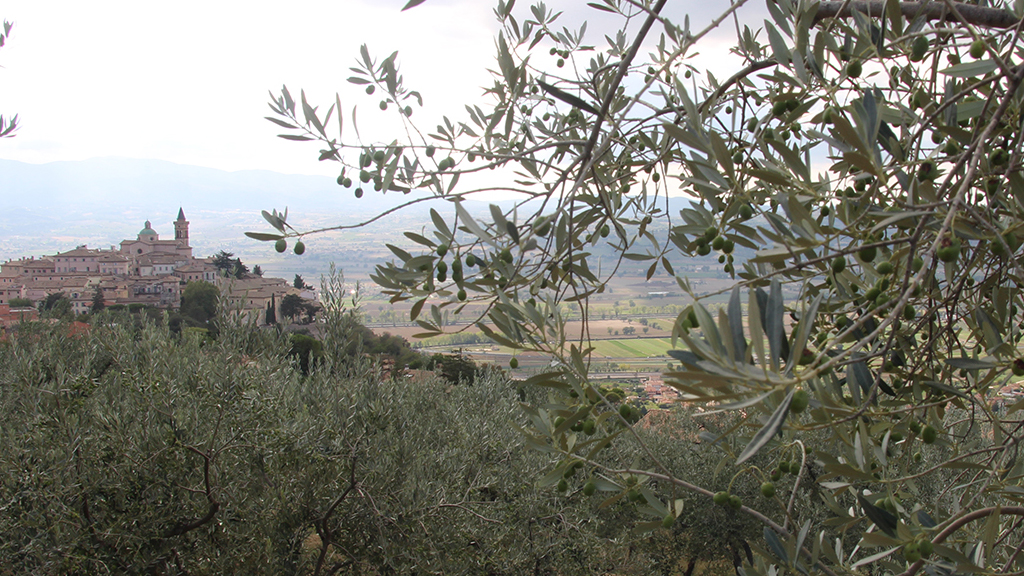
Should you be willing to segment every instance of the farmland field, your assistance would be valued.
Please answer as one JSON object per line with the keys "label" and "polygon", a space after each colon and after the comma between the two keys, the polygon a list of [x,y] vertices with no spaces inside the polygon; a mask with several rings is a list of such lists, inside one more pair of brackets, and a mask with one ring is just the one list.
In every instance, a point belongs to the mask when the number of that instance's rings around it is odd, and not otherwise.
{"label": "farmland field", "polygon": [[[596,350],[592,356],[594,373],[604,374],[608,372],[635,372],[652,373],[661,372],[672,359],[665,353],[672,348],[669,338],[631,338],[629,339],[608,339],[591,341]],[[433,346],[421,350],[427,353],[461,353],[480,363],[507,366],[514,352],[506,347],[493,344],[473,344],[464,346]],[[551,366],[552,358],[548,355],[531,352],[521,352],[515,355],[519,365],[519,374],[530,373]]]}
{"label": "farmland field", "polygon": [[613,358],[635,358],[658,357],[666,356],[666,351],[672,348],[670,338],[636,338],[634,339],[622,339],[600,340],[594,342],[596,355]]}

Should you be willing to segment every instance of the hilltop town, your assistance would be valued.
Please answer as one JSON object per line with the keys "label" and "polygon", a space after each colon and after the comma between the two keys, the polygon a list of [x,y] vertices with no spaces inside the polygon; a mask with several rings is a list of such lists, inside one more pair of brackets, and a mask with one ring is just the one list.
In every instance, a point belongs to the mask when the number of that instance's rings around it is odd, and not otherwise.
{"label": "hilltop town", "polygon": [[[30,301],[35,305],[59,293],[68,299],[74,314],[87,313],[98,301],[105,307],[120,305],[176,309],[180,307],[182,291],[189,282],[204,281],[216,285],[232,305],[257,313],[275,308],[275,317],[280,317],[280,306],[284,296],[292,294],[311,300],[317,298],[309,286],[297,287],[281,278],[262,277],[259,273],[226,274],[215,256],[196,257],[189,242],[189,223],[181,207],[173,223],[174,239],[162,239],[148,219],[135,238],[122,240],[119,245],[106,249],[83,246],[49,256],[12,259],[0,264],[0,310],[10,316],[18,311],[15,305]],[[261,321],[265,321],[265,314],[259,314]]]}

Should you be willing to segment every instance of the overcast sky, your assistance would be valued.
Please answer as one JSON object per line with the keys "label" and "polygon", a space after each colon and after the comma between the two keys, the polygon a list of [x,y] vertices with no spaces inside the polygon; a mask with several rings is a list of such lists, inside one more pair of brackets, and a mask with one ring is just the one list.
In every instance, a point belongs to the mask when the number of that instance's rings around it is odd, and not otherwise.
{"label": "overcast sky", "polygon": [[[108,156],[152,158],[231,170],[260,168],[289,173],[337,175],[337,165],[316,162],[316,146],[286,142],[275,137],[280,131],[266,121],[268,92],[286,84],[296,94],[303,87],[311,101],[329,104],[338,91],[345,108],[358,104],[360,128],[382,126],[377,101],[346,82],[361,44],[368,44],[373,54],[382,58],[397,49],[406,85],[423,92],[428,108],[415,112],[414,119],[429,119],[429,129],[443,113],[461,117],[462,104],[480,97],[480,86],[491,84],[486,68],[493,67],[494,39],[499,27],[492,14],[495,3],[485,0],[431,0],[410,11],[400,12],[406,0],[303,0],[289,3],[254,0],[181,0],[159,3],[130,0],[15,0],[0,3],[0,18],[15,22],[11,37],[0,54],[0,115],[19,114],[22,126],[14,139],[0,140],[0,158],[37,163]],[[550,0],[548,6],[565,11],[561,24],[575,28],[585,19],[590,21],[588,37],[596,45],[617,24],[578,0]],[[667,13],[679,21],[689,8],[694,29],[711,15],[700,11],[726,3],[689,0],[670,1]],[[515,11],[524,20],[530,2],[520,0]],[[731,42],[732,26],[727,27],[719,49]]]}

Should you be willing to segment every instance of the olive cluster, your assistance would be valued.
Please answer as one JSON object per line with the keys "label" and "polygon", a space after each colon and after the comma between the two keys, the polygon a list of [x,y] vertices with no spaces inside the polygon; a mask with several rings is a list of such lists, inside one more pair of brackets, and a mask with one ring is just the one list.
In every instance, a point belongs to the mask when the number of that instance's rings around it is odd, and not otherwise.
{"label": "olive cluster", "polygon": [[[734,272],[734,257],[735,243],[732,239],[720,234],[717,226],[709,226],[705,231],[703,235],[699,236],[692,242],[691,247],[699,256],[705,256],[710,254],[712,250],[719,252],[718,262],[725,265],[723,268],[725,272],[730,274]],[[744,206],[749,210],[749,206]]]}

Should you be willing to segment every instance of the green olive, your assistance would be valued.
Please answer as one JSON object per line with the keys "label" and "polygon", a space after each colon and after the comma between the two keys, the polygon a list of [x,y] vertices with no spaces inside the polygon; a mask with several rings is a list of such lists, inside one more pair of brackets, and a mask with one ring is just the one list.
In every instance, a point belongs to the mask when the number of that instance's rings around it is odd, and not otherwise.
{"label": "green olive", "polygon": [[937,435],[938,433],[936,429],[930,425],[926,425],[921,432],[921,437],[922,441],[926,444],[933,444],[937,439]]}
{"label": "green olive", "polygon": [[[807,409],[809,402],[809,394],[806,390],[800,389],[794,393],[790,403],[790,411],[799,414]],[[805,349],[805,353],[810,351]]]}
{"label": "green olive", "polygon": [[858,252],[858,257],[861,261],[866,262],[872,262],[875,258],[877,254],[877,247],[871,246],[862,248]]}
{"label": "green olive", "polygon": [[594,481],[590,480],[583,487],[582,491],[585,496],[592,496],[596,491],[596,485]]}
{"label": "green olive", "polygon": [[924,36],[918,36],[914,41],[911,52],[910,59],[913,63],[922,60],[929,46],[928,39]]}
{"label": "green olive", "polygon": [[982,39],[978,39],[973,42],[970,47],[969,52],[972,58],[978,59],[984,56],[988,46],[986,41]]}

